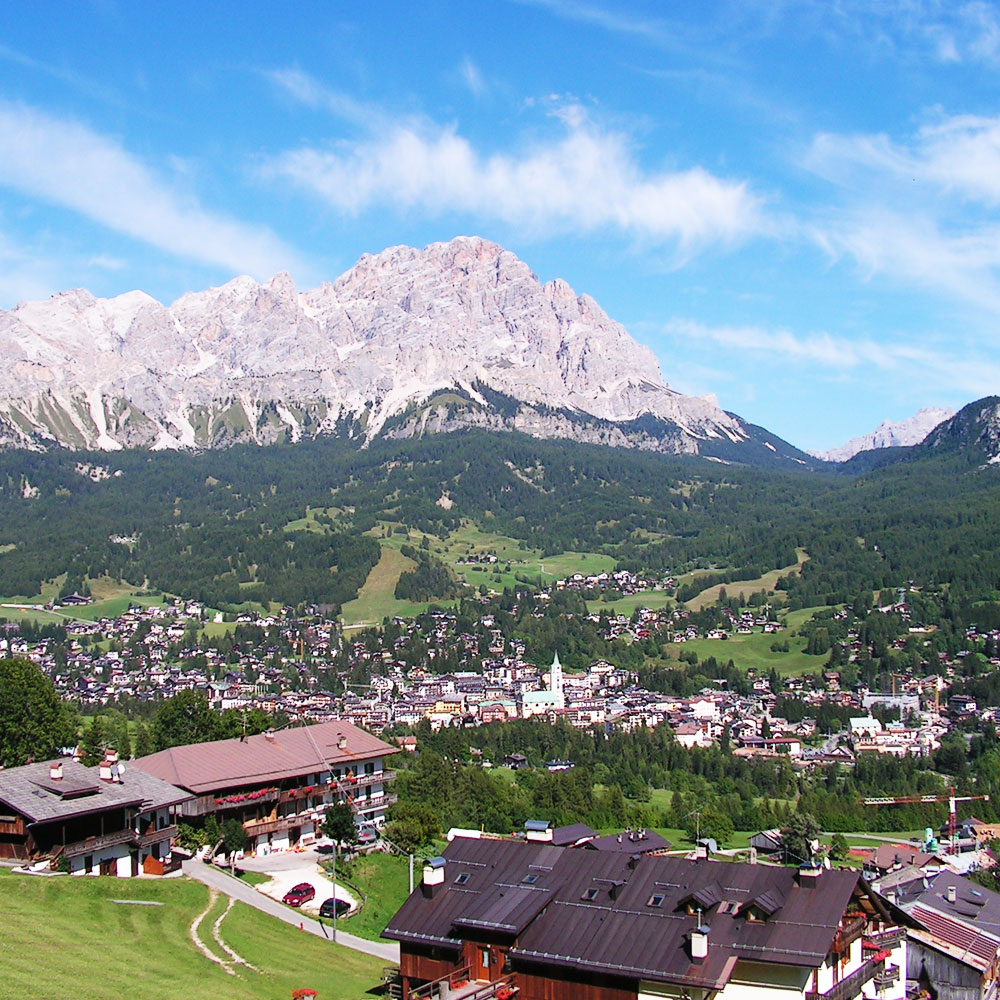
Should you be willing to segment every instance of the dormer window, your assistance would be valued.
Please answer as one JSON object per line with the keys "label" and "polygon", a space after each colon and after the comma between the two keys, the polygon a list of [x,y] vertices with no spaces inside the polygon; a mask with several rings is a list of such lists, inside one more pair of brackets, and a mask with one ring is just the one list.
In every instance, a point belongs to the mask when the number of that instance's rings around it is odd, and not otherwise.
{"label": "dormer window", "polygon": [[655,893],[649,897],[646,905],[649,907],[657,908],[661,908],[665,897],[663,894]]}

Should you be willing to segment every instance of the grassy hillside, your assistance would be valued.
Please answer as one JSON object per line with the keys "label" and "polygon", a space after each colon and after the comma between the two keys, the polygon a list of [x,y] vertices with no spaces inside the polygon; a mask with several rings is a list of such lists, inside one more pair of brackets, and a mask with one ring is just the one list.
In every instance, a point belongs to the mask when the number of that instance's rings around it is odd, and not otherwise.
{"label": "grassy hillside", "polygon": [[[239,903],[223,918],[219,932],[226,945],[260,971],[237,965],[232,976],[200,950],[190,936],[192,922],[210,906],[210,892],[205,886],[185,879],[155,881],[102,878],[47,878],[20,876],[0,870],[0,911],[4,912],[3,963],[0,998],[59,998],[72,996],[76,1000],[105,1000],[109,997],[182,997],[187,1000],[287,1000],[293,989],[308,987],[317,990],[320,1000],[352,1000],[363,997],[380,984],[382,962],[316,938]],[[200,924],[195,935],[215,958],[228,959],[212,936],[212,924],[225,913],[227,901],[219,895]],[[140,901],[159,905],[122,904],[115,900]]]}

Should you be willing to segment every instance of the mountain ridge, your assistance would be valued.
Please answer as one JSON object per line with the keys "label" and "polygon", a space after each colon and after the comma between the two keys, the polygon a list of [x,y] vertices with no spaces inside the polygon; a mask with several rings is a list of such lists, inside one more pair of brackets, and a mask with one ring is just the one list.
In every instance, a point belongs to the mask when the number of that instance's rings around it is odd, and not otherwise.
{"label": "mountain ridge", "polygon": [[[455,391],[470,404],[450,414],[450,424],[521,430],[539,436],[567,436],[676,453],[710,453],[751,441],[757,430],[719,407],[713,398],[686,396],[668,386],[651,351],[640,345],[588,295],[578,295],[560,278],[543,285],[517,256],[480,237],[459,237],[423,248],[397,247],[365,256],[334,281],[300,293],[286,272],[262,284],[244,276],[202,292],[187,292],[167,307],[139,290],[102,300],[79,288],[0,313],[0,346],[9,364],[0,377],[0,446],[115,449],[123,447],[200,449],[247,441],[263,444],[335,432],[368,442],[393,420],[444,392]],[[478,385],[517,402],[514,412],[499,418]],[[765,449],[806,465],[808,457],[769,434]],[[395,426],[394,434],[425,433],[441,414]],[[648,415],[662,425],[639,435],[622,428]]]}

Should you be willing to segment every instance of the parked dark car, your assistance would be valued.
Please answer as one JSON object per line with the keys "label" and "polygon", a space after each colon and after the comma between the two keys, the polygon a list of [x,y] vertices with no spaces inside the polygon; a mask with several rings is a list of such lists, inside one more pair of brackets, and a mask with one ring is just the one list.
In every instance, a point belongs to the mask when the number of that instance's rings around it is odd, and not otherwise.
{"label": "parked dark car", "polygon": [[337,899],[331,897],[322,902],[319,912],[320,917],[331,918],[335,916],[339,917],[350,911],[350,904],[345,900]]}
{"label": "parked dark car", "polygon": [[291,888],[284,896],[282,901],[291,906],[298,907],[315,897],[315,889],[310,883],[300,883]]}

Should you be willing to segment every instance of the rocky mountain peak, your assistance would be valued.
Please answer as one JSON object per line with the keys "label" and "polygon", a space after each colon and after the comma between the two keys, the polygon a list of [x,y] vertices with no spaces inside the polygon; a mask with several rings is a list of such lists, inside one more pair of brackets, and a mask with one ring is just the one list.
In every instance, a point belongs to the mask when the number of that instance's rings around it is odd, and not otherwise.
{"label": "rocky mountain peak", "polygon": [[[351,426],[368,440],[393,420],[396,434],[406,415],[444,391],[466,400],[459,418],[481,425],[499,423],[540,434],[554,433],[555,412],[565,413],[558,433],[573,437],[581,421],[630,422],[646,414],[668,427],[654,446],[673,451],[698,451],[703,441],[745,441],[747,430],[713,401],[679,395],[665,383],[652,352],[640,346],[589,297],[579,295],[561,278],[542,286],[527,264],[497,244],[478,237],[464,236],[419,250],[405,245],[366,255],[336,280],[300,294],[287,272],[263,284],[243,275],[215,288],[185,294],[167,308],[139,291],[103,301],[80,289],[0,314],[0,343],[10,364],[0,375],[0,443],[29,445],[52,439],[76,448],[110,441],[123,446],[190,447],[299,437]],[[509,397],[520,409],[500,420],[476,386]]]}

